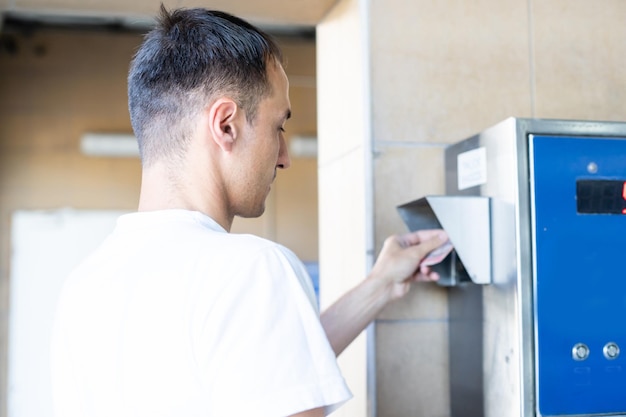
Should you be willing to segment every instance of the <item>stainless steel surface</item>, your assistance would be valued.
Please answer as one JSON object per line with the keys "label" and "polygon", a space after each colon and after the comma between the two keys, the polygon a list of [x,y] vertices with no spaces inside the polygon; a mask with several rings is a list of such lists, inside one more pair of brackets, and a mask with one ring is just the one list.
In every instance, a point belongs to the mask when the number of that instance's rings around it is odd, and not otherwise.
{"label": "stainless steel surface", "polygon": [[453,244],[460,260],[473,283],[480,284],[487,284],[491,282],[491,250],[490,227],[491,208],[490,199],[482,197],[473,197],[461,196],[459,197],[428,197],[427,200]]}
{"label": "stainless steel surface", "polygon": [[[450,330],[451,364],[461,361],[455,358],[466,353],[459,353],[455,346],[462,346],[465,340],[471,340],[477,336],[472,334],[478,332],[482,339],[480,351],[474,354],[482,365],[483,385],[481,393],[471,398],[464,390],[451,389],[453,408],[459,411],[452,416],[469,416],[462,411],[469,404],[474,404],[479,401],[483,401],[483,413],[470,416],[509,416],[531,415],[525,413],[523,385],[520,381],[523,374],[521,354],[525,351],[521,346],[524,339],[524,331],[514,324],[523,308],[520,304],[520,286],[517,279],[520,267],[529,255],[520,253],[516,238],[519,234],[520,225],[515,216],[519,203],[520,184],[518,184],[518,144],[516,140],[516,119],[509,119],[475,136],[451,146],[446,150],[446,194],[451,195],[477,195],[491,197],[509,210],[504,209],[492,228],[496,235],[491,247],[497,252],[492,256],[499,261],[492,285],[480,287],[480,294],[472,297],[473,305],[463,308],[481,311],[480,322],[467,322],[462,325],[451,323]],[[476,148],[484,148],[486,153],[486,182],[477,187],[461,190],[458,186],[458,155]],[[454,291],[450,298],[451,313],[457,310],[456,304],[468,304],[463,295]],[[457,374],[457,379],[470,381],[476,376]]]}
{"label": "stainless steel surface", "polygon": [[398,207],[400,214],[411,231],[432,228],[443,228],[446,232],[455,249],[448,262],[444,263],[438,271],[441,276],[439,283],[443,285],[454,285],[465,279],[456,276],[457,269],[455,255],[457,256],[468,278],[476,284],[487,284],[492,282],[491,251],[491,229],[492,205],[489,198],[473,196],[429,196]]}
{"label": "stainless steel surface", "polygon": [[[464,247],[473,242],[480,248],[486,235],[490,242],[491,266],[491,284],[480,286],[461,281],[449,289],[451,395],[451,416],[456,417],[539,417],[536,401],[536,386],[534,302],[534,225],[531,195],[533,185],[530,173],[533,168],[529,156],[529,137],[534,135],[587,136],[626,137],[626,124],[622,123],[509,118],[485,131],[448,147],[445,155],[446,177],[446,193],[450,201],[461,201],[459,197],[486,197],[491,202],[489,226],[484,226],[482,214],[478,215],[475,228],[470,227],[465,219],[456,223],[444,224],[443,217],[455,218],[459,214],[439,214],[435,216],[445,229]],[[433,212],[455,212],[443,200],[447,197],[427,198],[441,208],[432,208]],[[572,347],[572,355],[581,361],[589,354],[589,347],[580,344]],[[619,346],[607,340],[603,353],[608,357],[619,355]],[[460,247],[455,249],[468,270],[476,269]],[[464,232],[451,231],[457,227],[472,230],[459,238]],[[586,169],[592,173],[599,168],[590,164]],[[488,229],[490,233],[475,231],[480,227]],[[479,250],[468,256],[480,258]]]}

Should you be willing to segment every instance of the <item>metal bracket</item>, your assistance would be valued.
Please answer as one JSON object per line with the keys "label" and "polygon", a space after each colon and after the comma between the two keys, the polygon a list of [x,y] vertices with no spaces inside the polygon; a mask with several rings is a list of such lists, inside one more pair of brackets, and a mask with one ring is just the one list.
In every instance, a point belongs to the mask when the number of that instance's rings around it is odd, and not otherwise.
{"label": "metal bracket", "polygon": [[432,229],[440,228],[445,230],[454,247],[454,251],[440,264],[436,265],[434,269],[440,274],[439,284],[443,286],[452,286],[464,282],[470,281],[477,284],[492,284],[491,220],[493,208],[493,203],[491,197],[473,196],[427,196],[397,207],[400,215],[410,230]]}

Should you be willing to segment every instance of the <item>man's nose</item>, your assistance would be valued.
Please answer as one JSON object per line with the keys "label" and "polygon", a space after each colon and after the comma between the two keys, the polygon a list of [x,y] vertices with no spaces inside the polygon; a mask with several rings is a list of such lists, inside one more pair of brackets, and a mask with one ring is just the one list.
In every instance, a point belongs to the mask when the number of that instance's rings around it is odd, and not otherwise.
{"label": "man's nose", "polygon": [[289,154],[285,139],[281,137],[280,141],[280,145],[278,157],[277,166],[282,169],[286,169],[290,167],[291,163]]}

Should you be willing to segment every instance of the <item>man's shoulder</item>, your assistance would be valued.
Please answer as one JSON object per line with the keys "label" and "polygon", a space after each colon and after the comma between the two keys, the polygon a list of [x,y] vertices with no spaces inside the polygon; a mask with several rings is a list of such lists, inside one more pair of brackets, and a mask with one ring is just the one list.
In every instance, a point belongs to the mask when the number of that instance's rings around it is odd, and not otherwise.
{"label": "man's shoulder", "polygon": [[255,259],[271,257],[282,259],[292,266],[297,265],[301,263],[296,254],[283,245],[276,242],[256,235],[248,234],[229,234],[224,238],[223,242],[225,246],[229,246],[238,253],[250,259]]}

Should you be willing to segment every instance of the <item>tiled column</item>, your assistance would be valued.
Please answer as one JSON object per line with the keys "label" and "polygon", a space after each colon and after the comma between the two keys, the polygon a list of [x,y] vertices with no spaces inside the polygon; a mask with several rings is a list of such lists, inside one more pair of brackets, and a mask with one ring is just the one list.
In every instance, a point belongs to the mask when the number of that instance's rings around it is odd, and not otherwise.
{"label": "tiled column", "polygon": [[[322,310],[365,277],[369,266],[372,240],[371,166],[370,129],[367,50],[365,21],[358,0],[344,0],[339,3],[317,28],[318,128],[319,145],[318,154],[318,173],[320,238],[320,295]],[[339,358],[340,365],[355,398],[333,415],[339,417],[365,417],[367,413],[367,334],[362,334]]]}

